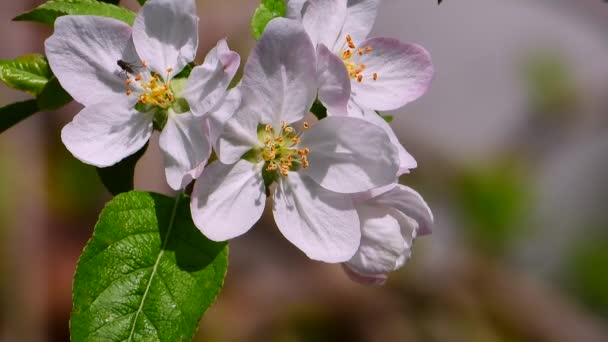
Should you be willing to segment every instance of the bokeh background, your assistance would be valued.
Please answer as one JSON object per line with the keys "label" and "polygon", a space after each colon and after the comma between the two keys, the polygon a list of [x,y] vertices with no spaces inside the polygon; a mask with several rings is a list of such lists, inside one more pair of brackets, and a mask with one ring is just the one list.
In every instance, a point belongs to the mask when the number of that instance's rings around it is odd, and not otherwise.
{"label": "bokeh background", "polygon": [[[230,265],[225,288],[203,320],[195,341],[267,341],[271,342],[340,341],[565,341],[608,341],[608,5],[599,0],[445,0],[439,7],[434,0],[384,0],[373,35],[390,36],[425,46],[432,55],[437,74],[428,94],[394,114],[393,125],[402,143],[417,159],[420,167],[400,181],[420,191],[433,210],[436,218],[433,235],[417,239],[412,260],[382,287],[366,287],[351,282],[338,266],[311,261],[279,235],[268,212],[251,232],[231,242]],[[74,103],[57,112],[39,113],[0,135],[0,341],[69,341],[68,320],[71,307],[71,282],[77,259],[93,228],[101,208],[110,197],[98,179],[94,168],[75,160],[60,143],[60,130],[80,108]],[[258,0],[199,0],[200,40],[198,63],[219,38],[228,37],[229,44],[245,59],[254,43],[247,26]],[[0,0],[0,59],[11,59],[30,52],[43,52],[43,40],[51,34],[50,27],[9,20],[42,0]],[[137,168],[136,188],[167,193],[156,136]],[[0,105],[27,98],[0,84]],[[137,10],[136,1],[123,1],[124,5]]]}

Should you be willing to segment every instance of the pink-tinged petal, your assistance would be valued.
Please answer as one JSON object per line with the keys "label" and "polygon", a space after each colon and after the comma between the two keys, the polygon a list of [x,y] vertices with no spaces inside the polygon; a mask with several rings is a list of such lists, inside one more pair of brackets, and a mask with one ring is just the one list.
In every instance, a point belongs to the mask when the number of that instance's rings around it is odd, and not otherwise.
{"label": "pink-tinged petal", "polygon": [[126,91],[125,79],[126,75],[117,64],[118,60],[130,61],[137,58],[131,43],[131,27],[120,21],[108,18],[92,16],[61,16],[55,22],[55,33],[45,41],[45,50],[51,69],[64,89],[77,101],[86,106],[124,95]]}
{"label": "pink-tinged petal", "polygon": [[364,275],[357,272],[354,269],[350,268],[348,264],[343,263],[342,266],[344,271],[348,276],[351,280],[364,285],[384,285],[388,278],[388,274],[368,275]]}
{"label": "pink-tinged petal", "polygon": [[433,220],[433,215],[429,207],[420,194],[409,187],[397,184],[393,189],[377,196],[370,201],[375,205],[390,207],[399,211],[416,222],[418,226],[417,231],[417,235],[420,236],[430,234],[432,230]]}
{"label": "pink-tinged petal", "polygon": [[[352,81],[352,96],[356,102],[362,106],[376,110],[392,110],[397,109],[418,98],[426,92],[433,77],[434,71],[429,53],[423,48],[417,45],[402,43],[396,39],[386,38],[373,38],[360,43],[359,48],[364,49],[371,48],[371,51],[361,54],[353,53],[352,61],[358,65],[364,64],[367,68],[361,73],[363,77],[360,83],[357,79]],[[373,79],[376,73],[376,80]]]}
{"label": "pink-tinged petal", "polygon": [[289,123],[301,120],[309,110],[316,97],[316,56],[314,47],[300,23],[294,20],[282,18],[276,18],[269,23],[256,46],[253,50],[246,64],[241,88],[243,99],[250,111],[258,113],[262,118],[264,123],[272,124],[276,126],[280,125],[283,120]]}
{"label": "pink-tinged petal", "polygon": [[165,171],[167,182],[172,189],[177,190],[184,189],[189,183],[200,175],[211,153],[211,145],[208,138],[203,129],[203,119],[195,117],[192,113],[188,112],[180,114],[176,114],[170,111],[167,122],[160,135],[159,143],[160,147],[164,154]]}
{"label": "pink-tinged petal", "polygon": [[346,263],[347,267],[360,275],[377,278],[402,266],[404,261],[409,258],[411,245],[415,235],[415,229],[405,216],[393,208],[384,206],[363,204],[357,206],[357,211],[361,224],[361,230],[362,236],[360,246],[354,256]]}
{"label": "pink-tinged petal", "polygon": [[282,177],[274,187],[273,192],[273,212],[275,220],[279,229],[286,238],[305,253],[311,259],[332,263],[343,262],[349,260],[358,248],[361,236],[357,214],[352,202],[349,196],[332,192],[319,186],[311,179],[296,172],[292,172],[286,177]]}
{"label": "pink-tinged petal", "polygon": [[110,102],[102,102],[85,107],[62,129],[61,136],[63,142],[67,149],[78,159],[85,163],[99,167],[106,167],[111,166],[141,149],[145,145],[152,133],[153,127],[153,115],[136,111],[125,95],[124,99],[119,98]]}
{"label": "pink-tinged petal", "polygon": [[262,146],[257,136],[257,127],[261,120],[259,114],[253,111],[242,101],[236,112],[231,118],[227,120],[223,126],[223,130],[216,144],[216,150],[219,160],[226,164],[232,164],[236,162],[248,151],[255,147]]}
{"label": "pink-tinged petal", "polygon": [[225,123],[231,118],[239,107],[241,102],[241,96],[239,88],[236,87],[229,90],[219,107],[208,113],[208,114],[205,118],[207,122],[209,139],[214,149],[219,150],[217,143],[220,136],[223,131]]}
{"label": "pink-tinged petal", "polygon": [[[181,71],[185,65],[194,60],[198,44],[198,23],[199,19],[196,15],[196,8],[194,0],[148,0],[140,10],[133,26],[133,41],[140,58],[145,61],[151,70],[156,72],[162,76],[170,78]],[[173,69],[168,72],[168,68]]]}
{"label": "pink-tinged petal", "polygon": [[320,44],[317,48],[317,75],[319,87],[318,94],[319,99],[329,111],[337,115],[347,115],[347,105],[350,97],[351,87],[351,82],[347,71],[341,59],[327,49],[326,45]]}
{"label": "pink-tinged petal", "polygon": [[339,50],[333,50],[338,52],[347,35],[350,35],[355,43],[359,43],[366,39],[372,30],[377,14],[380,0],[348,0],[346,19],[338,43],[341,45],[335,47]]}
{"label": "pink-tinged petal", "polygon": [[191,198],[191,212],[194,223],[207,238],[216,241],[224,241],[236,237],[245,233],[258,221],[262,214],[265,206],[266,196],[261,170],[263,164],[253,164],[244,160],[229,166],[218,161],[211,163],[204,171],[200,178],[196,181]]}
{"label": "pink-tinged petal", "polygon": [[[356,103],[351,99],[348,104],[348,115],[354,117],[361,118],[382,128],[387,134],[392,142],[398,150],[400,163],[399,172],[398,170],[397,176],[404,174],[417,167],[417,162],[409,152],[405,149],[388,123],[379,115],[375,111],[363,108]],[[334,114],[328,111],[328,115]]]}
{"label": "pink-tinged petal", "polygon": [[183,95],[187,101],[194,115],[201,116],[206,114],[221,103],[226,93],[226,91],[236,72],[240,64],[240,56],[235,52],[230,50],[225,40],[220,40],[216,46],[207,55],[203,64],[194,68],[189,77]]}
{"label": "pink-tinged petal", "polygon": [[307,0],[288,0],[287,3],[286,17],[292,19],[301,20],[303,8]]}
{"label": "pink-tinged petal", "polygon": [[324,119],[301,135],[301,148],[309,147],[310,151],[308,158],[310,166],[300,172],[309,176],[322,186],[332,191],[343,193],[355,193],[365,191],[395,182],[399,164],[398,152],[386,133],[379,127],[359,118],[339,116],[332,116]]}
{"label": "pink-tinged petal", "polygon": [[314,45],[323,44],[328,47],[334,47],[345,23],[347,12],[347,0],[309,0],[303,7],[302,23],[306,31],[309,35]]}

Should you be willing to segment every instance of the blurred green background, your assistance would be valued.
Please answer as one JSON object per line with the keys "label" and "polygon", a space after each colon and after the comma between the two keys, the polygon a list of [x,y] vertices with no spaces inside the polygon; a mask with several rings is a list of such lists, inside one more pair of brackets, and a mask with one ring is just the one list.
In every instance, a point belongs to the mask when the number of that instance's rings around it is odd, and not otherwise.
{"label": "blurred green background", "polygon": [[[393,126],[403,144],[418,159],[419,167],[400,181],[418,190],[433,209],[436,220],[433,235],[417,239],[412,260],[382,287],[365,287],[349,281],[339,266],[312,262],[280,236],[268,212],[254,229],[231,243],[230,266],[224,290],[203,320],[195,341],[268,341],[272,342],[377,341],[608,341],[608,116],[608,5],[598,0],[445,0],[440,7],[432,0],[384,0],[373,35],[391,36],[427,47],[433,58],[437,74],[428,94],[394,114]],[[90,235],[100,210],[109,198],[93,168],[73,159],[60,142],[60,130],[81,108],[75,103],[57,112],[40,113],[0,135],[0,341],[67,341],[72,277],[78,256]],[[258,0],[199,0],[200,30],[199,60],[222,37],[245,59],[254,42],[247,27]],[[43,1],[1,1],[0,6],[0,59],[11,59],[26,53],[43,52],[43,41],[52,31],[43,25],[9,21],[15,16]],[[137,169],[135,188],[167,193],[156,135]],[[7,104],[25,97],[0,84],[0,104]],[[137,10],[136,1],[122,1],[126,5]]]}

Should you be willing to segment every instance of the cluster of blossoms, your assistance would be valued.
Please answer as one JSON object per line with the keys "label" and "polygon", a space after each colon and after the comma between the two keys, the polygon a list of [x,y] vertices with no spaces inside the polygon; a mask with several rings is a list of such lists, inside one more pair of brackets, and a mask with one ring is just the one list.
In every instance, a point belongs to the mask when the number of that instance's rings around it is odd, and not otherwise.
{"label": "cluster of blossoms", "polygon": [[[271,20],[246,62],[242,78],[236,87],[228,89],[240,64],[240,58],[222,39],[207,55],[202,65],[191,67],[198,45],[198,21],[194,0],[148,0],[137,15],[133,27],[113,19],[93,16],[64,16],[56,20],[54,34],[44,43],[50,66],[64,88],[84,107],[62,131],[62,140],[70,152],[83,162],[100,167],[109,167],[141,149],[148,141],[154,129],[161,130],[159,144],[164,156],[166,179],[171,188],[180,191],[196,179],[191,198],[191,211],[194,224],[211,240],[224,241],[245,233],[260,219],[269,196],[276,225],[285,237],[312,259],[342,264],[351,278],[366,283],[382,283],[389,272],[401,267],[408,258],[414,237],[431,232],[432,214],[420,195],[413,190],[397,183],[398,177],[416,166],[415,160],[401,145],[389,125],[376,111],[395,110],[424,94],[434,73],[429,55],[423,48],[388,38],[367,38],[374,22],[380,0],[292,0],[288,2],[288,17]],[[315,100],[327,108],[327,116],[319,120],[308,114]]]}

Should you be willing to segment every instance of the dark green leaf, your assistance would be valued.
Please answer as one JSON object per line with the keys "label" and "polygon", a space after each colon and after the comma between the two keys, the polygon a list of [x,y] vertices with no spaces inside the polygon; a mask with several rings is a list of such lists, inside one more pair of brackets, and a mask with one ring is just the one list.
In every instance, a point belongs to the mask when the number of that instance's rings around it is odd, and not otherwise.
{"label": "dark green leaf", "polygon": [[133,24],[136,14],[125,8],[108,3],[102,2],[95,0],[52,0],[44,3],[30,11],[17,16],[14,20],[19,21],[31,21],[49,25],[53,24],[56,18],[65,15],[92,15],[108,17],[120,20],[130,25]]}
{"label": "dark green leaf", "polygon": [[262,34],[268,22],[275,18],[280,17],[284,17],[286,13],[286,5],[284,0],[262,0],[260,4],[255,11],[251,21],[251,26],[253,37],[257,40]]}
{"label": "dark green leaf", "polygon": [[0,108],[0,134],[6,130],[19,122],[24,119],[39,111],[38,110],[37,101],[33,99],[31,100],[14,103]]}
{"label": "dark green leaf", "polygon": [[146,0],[137,0],[139,4],[143,6],[145,4]]}
{"label": "dark green leaf", "polygon": [[49,79],[53,76],[47,61],[43,55],[36,54],[22,56],[12,60],[0,60],[0,79],[10,87],[22,91],[29,93],[36,96],[42,91]]}
{"label": "dark green leaf", "polygon": [[113,166],[104,168],[97,168],[97,172],[102,182],[111,194],[115,196],[119,194],[133,190],[134,186],[134,176],[136,164],[147,149],[148,145],[147,142],[143,148],[134,154],[126,158]]}
{"label": "dark green leaf", "polygon": [[60,108],[72,101],[72,97],[62,88],[57,78],[53,76],[43,89],[37,98],[38,107],[42,110],[55,110]]}
{"label": "dark green leaf", "polygon": [[119,4],[120,0],[99,0],[99,1],[112,4],[117,5]]}
{"label": "dark green leaf", "polygon": [[91,341],[190,341],[204,312],[214,301],[222,286],[227,267],[227,244],[208,241],[194,225],[191,219],[188,199],[185,195],[174,199],[161,195],[143,192],[130,192],[115,197],[102,211],[93,236],[85,248],[78,264],[73,286],[74,305],[70,322],[71,338],[72,342]]}
{"label": "dark green leaf", "polygon": [[327,116],[327,109],[319,102],[321,101],[316,100],[313,104],[310,110],[310,112],[314,114],[317,118],[319,121]]}

